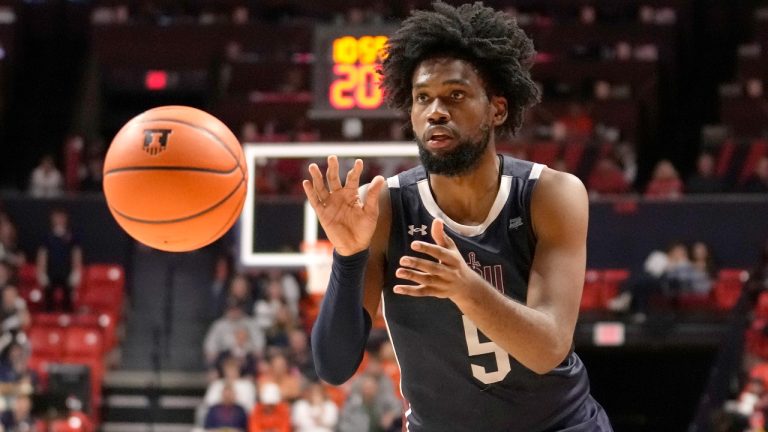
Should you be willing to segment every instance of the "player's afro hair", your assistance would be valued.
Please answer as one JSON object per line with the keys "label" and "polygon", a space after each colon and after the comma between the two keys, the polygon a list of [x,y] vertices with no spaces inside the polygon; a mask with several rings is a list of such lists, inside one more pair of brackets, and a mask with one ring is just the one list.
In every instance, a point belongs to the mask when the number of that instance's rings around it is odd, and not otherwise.
{"label": "player's afro hair", "polygon": [[508,119],[496,129],[498,133],[516,132],[521,126],[525,109],[537,103],[540,99],[539,90],[531,79],[529,70],[532,65],[535,52],[532,42],[518,26],[514,18],[504,13],[485,6],[480,2],[456,7],[437,1],[433,5],[434,11],[414,11],[388,41],[385,47],[386,55],[379,72],[383,75],[381,85],[390,106],[408,112],[412,104],[412,75],[418,64],[426,59],[443,55],[464,59],[476,68],[484,82],[489,96],[496,95],[506,97],[509,111]]}

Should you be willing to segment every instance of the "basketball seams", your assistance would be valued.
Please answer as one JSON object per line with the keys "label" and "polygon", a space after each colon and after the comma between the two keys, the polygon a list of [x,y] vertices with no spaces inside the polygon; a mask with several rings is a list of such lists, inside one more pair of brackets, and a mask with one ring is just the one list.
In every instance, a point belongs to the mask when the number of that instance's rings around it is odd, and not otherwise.
{"label": "basketball seams", "polygon": [[224,175],[231,174],[240,168],[240,163],[228,170],[218,170],[210,168],[189,167],[183,166],[135,166],[116,168],[104,172],[104,176],[121,172],[140,171],[161,171],[165,170],[172,171],[178,171],[201,172],[213,174]]}
{"label": "basketball seams", "polygon": [[204,242],[200,244],[206,245],[217,239],[221,236],[232,227],[236,218],[237,218],[241,211],[245,200],[245,194],[240,199],[239,203],[234,207],[234,210],[227,220],[227,221],[217,232]]}
{"label": "basketball seams", "polygon": [[[240,161],[238,157],[227,145],[220,137],[213,132],[206,128],[201,126],[196,125],[193,123],[181,120],[169,118],[150,118],[148,119],[137,119],[136,121],[139,123],[148,123],[158,121],[168,122],[181,124],[198,130],[203,132],[209,135],[231,155],[239,167]],[[240,142],[236,140],[236,142]]]}
{"label": "basketball seams", "polygon": [[214,210],[223,204],[239,190],[244,183],[244,179],[241,179],[237,184],[235,188],[231,191],[223,198],[221,200],[210,207],[191,215],[179,218],[166,220],[151,220],[136,218],[125,214],[111,206],[109,208],[116,214],[123,218],[133,222],[149,224],[166,224],[182,222],[199,217]]}

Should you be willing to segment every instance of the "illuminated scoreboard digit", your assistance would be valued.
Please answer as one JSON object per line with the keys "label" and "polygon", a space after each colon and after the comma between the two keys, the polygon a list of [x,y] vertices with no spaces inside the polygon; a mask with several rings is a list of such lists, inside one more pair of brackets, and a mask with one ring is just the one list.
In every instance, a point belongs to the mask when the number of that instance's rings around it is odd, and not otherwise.
{"label": "illuminated scoreboard digit", "polygon": [[382,59],[383,50],[390,34],[394,31],[394,27],[381,26],[369,27],[361,27],[317,26],[315,30],[314,49],[315,59],[313,75],[313,105],[309,115],[314,118],[339,118],[350,117],[373,118],[391,118],[400,116],[399,112],[388,108],[379,85],[380,77],[376,71]]}

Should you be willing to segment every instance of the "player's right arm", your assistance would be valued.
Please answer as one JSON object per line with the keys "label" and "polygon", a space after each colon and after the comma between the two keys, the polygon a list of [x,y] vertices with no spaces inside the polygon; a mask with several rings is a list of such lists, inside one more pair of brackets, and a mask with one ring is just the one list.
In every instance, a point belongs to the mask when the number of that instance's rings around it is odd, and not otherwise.
{"label": "player's right arm", "polygon": [[340,384],[348,380],[355,372],[360,363],[371,326],[372,317],[376,315],[383,279],[385,240],[388,236],[389,216],[388,193],[385,187],[385,180],[378,175],[366,188],[358,188],[363,166],[362,160],[356,160],[353,168],[347,175],[346,182],[342,187],[338,171],[338,158],[330,155],[325,179],[316,164],[311,164],[309,170],[312,180],[304,180],[303,186],[307,199],[314,209],[323,228],[334,247],[332,270],[327,290],[323,299],[319,314],[312,331],[311,344],[316,369],[320,378],[332,384]]}

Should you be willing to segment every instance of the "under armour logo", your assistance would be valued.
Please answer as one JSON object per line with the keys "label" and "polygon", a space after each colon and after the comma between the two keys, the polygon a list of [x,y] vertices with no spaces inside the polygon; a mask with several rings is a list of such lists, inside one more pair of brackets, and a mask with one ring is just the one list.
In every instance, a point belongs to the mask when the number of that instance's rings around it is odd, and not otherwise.
{"label": "under armour logo", "polygon": [[523,226],[523,222],[521,217],[517,217],[512,219],[509,221],[509,229],[517,229],[522,226]]}
{"label": "under armour logo", "polygon": [[422,236],[427,234],[427,226],[422,224],[420,228],[417,228],[413,225],[408,225],[408,235],[413,236],[417,233],[421,234]]}
{"label": "under armour logo", "polygon": [[153,156],[158,154],[166,149],[168,142],[168,137],[172,131],[171,129],[144,129],[144,135],[143,150]]}

